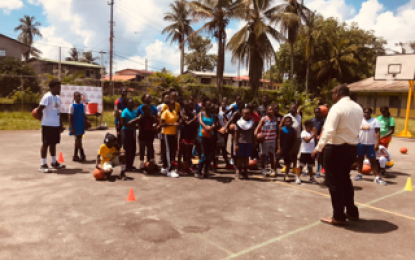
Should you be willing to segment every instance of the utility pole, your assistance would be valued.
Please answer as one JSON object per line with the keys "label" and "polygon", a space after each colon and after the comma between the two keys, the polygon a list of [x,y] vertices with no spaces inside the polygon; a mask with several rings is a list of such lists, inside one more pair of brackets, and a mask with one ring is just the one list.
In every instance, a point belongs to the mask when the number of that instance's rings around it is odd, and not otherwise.
{"label": "utility pole", "polygon": [[146,57],[145,62],[145,70],[148,71],[148,60]]}
{"label": "utility pole", "polygon": [[59,57],[58,72],[58,78],[60,82],[61,80],[61,47],[59,47]]}
{"label": "utility pole", "polygon": [[111,0],[111,2],[107,4],[111,5],[110,6],[110,44],[110,73],[110,85],[112,85],[113,93],[114,96],[114,85],[112,77],[113,72],[112,68],[113,64],[113,37],[114,39],[113,28],[114,23],[113,20],[113,12],[114,0]]}

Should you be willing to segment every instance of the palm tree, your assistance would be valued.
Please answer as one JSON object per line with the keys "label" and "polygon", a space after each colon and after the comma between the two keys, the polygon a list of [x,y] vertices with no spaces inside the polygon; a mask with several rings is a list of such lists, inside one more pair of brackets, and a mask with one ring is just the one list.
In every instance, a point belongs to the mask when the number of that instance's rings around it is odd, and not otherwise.
{"label": "palm tree", "polygon": [[42,24],[38,22],[34,22],[35,18],[34,16],[30,17],[27,15],[23,16],[25,17],[19,19],[20,23],[20,25],[14,28],[14,31],[21,31],[18,37],[18,40],[30,46],[30,48],[28,52],[24,53],[24,57],[26,61],[32,56],[39,58],[42,53],[41,51],[36,48],[31,45],[33,45],[35,36],[43,37],[38,27]]}
{"label": "palm tree", "polygon": [[290,74],[290,78],[293,84],[294,58],[294,45],[297,39],[298,33],[301,26],[301,20],[305,18],[306,14],[309,10],[302,4],[298,3],[297,0],[282,0],[287,3],[284,3],[276,6],[268,10],[266,14],[271,20],[273,24],[274,23],[280,27],[280,31],[286,36],[286,42],[288,42],[290,48],[291,58]]}
{"label": "palm tree", "polygon": [[69,51],[69,57],[66,57],[65,60],[68,61],[79,61],[79,53],[77,49],[75,48],[71,48]]}
{"label": "palm tree", "polygon": [[247,3],[246,16],[247,24],[242,28],[232,37],[227,45],[227,48],[232,51],[232,62],[240,61],[244,62],[249,69],[249,81],[253,94],[254,100],[257,100],[258,96],[258,91],[265,61],[275,58],[275,52],[270,40],[270,37],[278,41],[286,40],[285,39],[282,34],[269,25],[267,23],[267,19],[265,15],[268,11],[273,0],[251,0]]}
{"label": "palm tree", "polygon": [[183,74],[184,70],[184,41],[185,37],[193,33],[193,29],[190,25],[191,21],[189,18],[190,12],[188,4],[186,0],[175,0],[174,4],[170,4],[172,11],[164,14],[164,20],[167,21],[174,22],[168,26],[163,29],[162,34],[168,33],[166,41],[167,40],[171,39],[171,43],[175,42],[179,42],[180,46],[181,53],[180,60],[180,74]]}
{"label": "palm tree", "polygon": [[341,82],[344,75],[347,74],[351,76],[355,76],[355,70],[352,68],[357,65],[358,65],[358,61],[355,56],[355,54],[357,51],[357,46],[353,44],[348,46],[349,40],[350,39],[337,37],[337,39],[326,38],[329,44],[329,53],[330,55],[328,59],[319,61],[312,65],[312,69],[318,72],[317,78],[320,79],[326,76],[328,77],[328,83],[332,81],[333,75]]}
{"label": "palm tree", "polygon": [[223,78],[225,58],[225,48],[227,35],[226,32],[226,28],[231,18],[244,18],[245,0],[202,0],[200,1],[192,1],[190,4],[193,16],[196,20],[201,19],[209,19],[195,34],[201,31],[205,31],[213,35],[218,41],[217,78],[217,84],[220,101],[222,98],[222,94]]}
{"label": "palm tree", "polygon": [[92,52],[93,51],[86,51],[82,53],[82,55],[83,57],[78,61],[88,63],[90,64],[99,65],[99,64],[93,61],[101,59],[98,57],[93,57]]}
{"label": "palm tree", "polygon": [[306,93],[308,93],[309,86],[310,72],[310,68],[312,63],[312,59],[314,55],[315,41],[318,41],[322,30],[322,23],[325,19],[320,15],[318,15],[314,12],[306,12],[305,26],[302,27],[302,31],[306,37],[306,46],[305,57],[307,61],[305,89]]}

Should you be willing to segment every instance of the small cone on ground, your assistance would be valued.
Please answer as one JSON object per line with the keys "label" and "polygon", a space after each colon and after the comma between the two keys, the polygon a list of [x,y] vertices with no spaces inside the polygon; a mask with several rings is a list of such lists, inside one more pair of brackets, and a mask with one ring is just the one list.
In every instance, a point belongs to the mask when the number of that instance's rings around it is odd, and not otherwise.
{"label": "small cone on ground", "polygon": [[412,187],[411,178],[408,178],[407,181],[406,185],[404,190],[407,191],[413,191]]}
{"label": "small cone on ground", "polygon": [[63,156],[61,151],[59,154],[58,161],[59,163],[63,163],[64,161]]}
{"label": "small cone on ground", "polygon": [[129,192],[128,196],[126,200],[129,201],[135,201],[136,200],[134,194],[132,187]]}

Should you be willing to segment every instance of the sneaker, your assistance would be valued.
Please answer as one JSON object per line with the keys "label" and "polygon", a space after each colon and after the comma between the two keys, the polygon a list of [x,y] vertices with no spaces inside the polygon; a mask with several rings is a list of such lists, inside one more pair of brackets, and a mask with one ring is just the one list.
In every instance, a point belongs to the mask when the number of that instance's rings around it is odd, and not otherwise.
{"label": "sneaker", "polygon": [[139,170],[143,170],[145,167],[145,166],[144,162],[141,162],[139,166]]}
{"label": "sneaker", "polygon": [[299,185],[301,184],[301,179],[298,177],[296,177],[296,179],[295,183]]}
{"label": "sneaker", "polygon": [[231,157],[230,163],[231,165],[235,165],[234,161]]}
{"label": "sneaker", "polygon": [[276,171],[275,170],[271,170],[270,177],[274,178],[276,175]]}
{"label": "sneaker", "polygon": [[178,178],[179,178],[179,174],[173,170],[171,171],[168,173],[167,172],[167,177]]}
{"label": "sneaker", "polygon": [[310,177],[310,183],[314,184],[318,184],[318,182],[316,181],[314,177]]}
{"label": "sneaker", "polygon": [[265,177],[267,177],[268,174],[267,169],[262,169],[262,175]]}
{"label": "sneaker", "polygon": [[43,164],[45,165],[41,165],[39,169],[40,172],[45,173],[50,173],[51,172],[47,164]]}
{"label": "sneaker", "polygon": [[228,163],[225,167],[225,169],[232,170],[236,168],[233,166],[234,165],[229,164]]}
{"label": "sneaker", "polygon": [[298,172],[298,168],[297,167],[293,167],[291,172],[296,174]]}
{"label": "sneaker", "polygon": [[57,169],[62,169],[66,168],[66,166],[61,164],[57,162],[51,164],[52,168]]}
{"label": "sneaker", "polygon": [[388,184],[379,177],[376,178],[375,178],[374,182],[379,184],[385,186]]}
{"label": "sneaker", "polygon": [[305,177],[308,173],[309,172],[302,172],[302,173]]}
{"label": "sneaker", "polygon": [[361,173],[357,173],[359,174],[353,179],[356,181],[360,181],[364,178],[363,177]]}
{"label": "sneaker", "polygon": [[281,172],[285,173],[286,171],[286,166],[284,166],[281,170]]}
{"label": "sneaker", "polygon": [[322,175],[318,172],[319,173],[316,173],[315,177],[318,178],[322,177],[320,176]]}
{"label": "sneaker", "polygon": [[160,172],[163,174],[167,174],[169,172],[168,169],[166,169],[162,168]]}
{"label": "sneaker", "polygon": [[190,166],[189,171],[189,173],[192,174],[196,173],[195,172]]}
{"label": "sneaker", "polygon": [[81,161],[80,157],[78,156],[73,156],[73,161],[77,161],[77,162]]}

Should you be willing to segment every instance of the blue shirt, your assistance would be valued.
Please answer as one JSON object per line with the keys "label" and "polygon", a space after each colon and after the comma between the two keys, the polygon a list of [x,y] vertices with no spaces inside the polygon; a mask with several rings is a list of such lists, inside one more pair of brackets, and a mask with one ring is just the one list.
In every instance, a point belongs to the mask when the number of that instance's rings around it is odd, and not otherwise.
{"label": "blue shirt", "polygon": [[[144,105],[143,103],[142,106],[141,104],[137,110],[137,116],[144,115],[144,111],[142,109]],[[153,116],[158,114],[158,111],[156,106],[152,105],[150,105],[151,109],[151,112]]]}
{"label": "blue shirt", "polygon": [[[137,117],[137,113],[135,109],[130,110],[127,108],[123,110],[121,118],[126,118],[126,122],[128,123],[129,122]],[[131,128],[123,126],[122,129],[132,130],[136,130],[133,128]]]}
{"label": "blue shirt", "polygon": [[[213,123],[214,119],[214,115],[212,114],[211,118],[209,118],[205,117],[205,113],[202,113],[201,118],[201,119],[206,126],[211,126]],[[199,132],[199,136],[202,137],[203,137],[202,133],[202,129],[203,129],[202,125],[200,124]],[[213,137],[214,133],[212,130],[212,135]]]}

